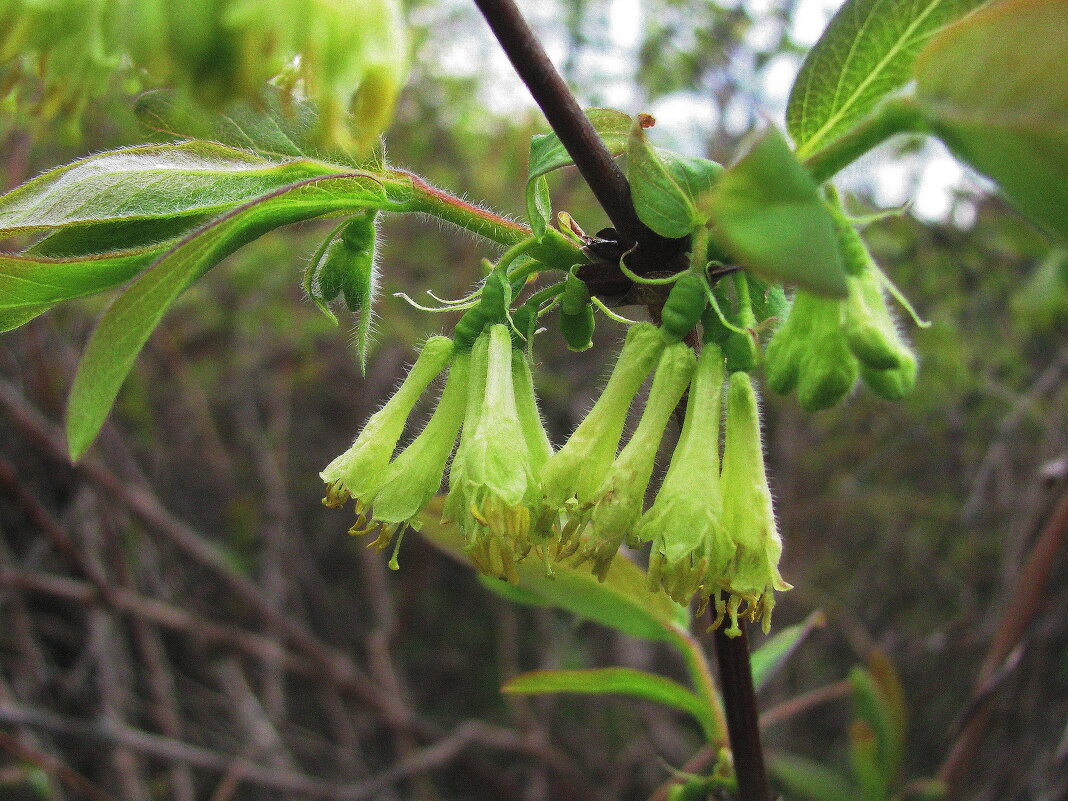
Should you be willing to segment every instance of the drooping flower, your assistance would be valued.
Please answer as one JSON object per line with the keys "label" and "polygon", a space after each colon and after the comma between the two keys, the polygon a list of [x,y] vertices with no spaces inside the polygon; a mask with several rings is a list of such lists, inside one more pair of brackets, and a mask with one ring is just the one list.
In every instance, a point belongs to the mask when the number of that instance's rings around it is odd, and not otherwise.
{"label": "drooping flower", "polygon": [[[515,563],[530,551],[530,511],[526,503],[528,488],[535,481],[516,403],[512,371],[512,342],[508,327],[497,323],[481,336],[474,350],[485,350],[484,382],[472,379],[471,386],[483,387],[477,415],[466,415],[461,446],[454,461],[462,462],[450,475],[450,504],[446,514],[458,521],[467,536],[467,549],[473,561],[482,572],[516,582]],[[472,354],[472,369],[481,364],[480,354]],[[477,399],[469,394],[468,405]]]}
{"label": "drooping flower", "polygon": [[[541,502],[535,527],[541,533],[561,526],[561,514],[577,505],[585,503],[591,498],[611,468],[633,398],[657,362],[666,344],[657,327],[648,323],[637,323],[630,328],[609,380],[597,401],[561,449],[551,456],[540,471]],[[564,539],[568,539],[567,525],[573,531],[574,527],[570,522],[565,525]]]}
{"label": "drooping flower", "polygon": [[415,518],[439,491],[447,462],[455,444],[464,415],[468,386],[470,353],[458,353],[451,365],[445,387],[433,414],[418,436],[389,465],[384,472],[381,487],[373,498],[368,530],[379,527],[379,536],[371,545],[383,550],[397,533],[397,539],[390,565],[395,570],[400,540],[407,526],[418,528]]}
{"label": "drooping flower", "polygon": [[453,342],[445,337],[438,336],[428,339],[413,366],[397,391],[389,401],[369,419],[351,447],[331,462],[320,474],[327,486],[324,505],[340,508],[350,497],[355,500],[357,515],[356,531],[362,529],[367,521],[362,520],[373,496],[382,485],[385,470],[392,456],[412,409],[428,386],[445,368],[452,358],[454,350]]}
{"label": "drooping flower", "polygon": [[561,542],[562,548],[575,551],[577,565],[591,560],[594,574],[603,581],[613,557],[625,539],[633,540],[633,531],[640,517],[656,454],[667,423],[686,389],[693,374],[696,358],[691,348],[683,342],[677,342],[666,347],[661,356],[647,402],[638,425],[627,444],[612,464],[607,474],[590,498],[579,506],[573,513],[581,522],[572,544]]}
{"label": "drooping flower", "polygon": [[917,372],[916,357],[900,332],[887,306],[882,284],[884,278],[880,270],[869,257],[868,262],[860,273],[848,276],[849,296],[846,306],[845,333],[849,347],[860,363],[862,380],[873,392],[889,400],[899,400],[909,393],[914,386]]}
{"label": "drooping flower", "polygon": [[654,503],[642,517],[636,532],[639,539],[652,542],[648,574],[650,589],[661,588],[678,603],[686,605],[697,592],[706,601],[710,594],[727,585],[734,558],[735,545],[723,523],[723,502],[720,484],[720,423],[724,382],[724,356],[718,345],[707,343],[701,353],[689,390],[685,421],[668,470]]}
{"label": "drooping flower", "polygon": [[725,590],[729,594],[725,609],[718,604],[717,625],[725,611],[731,621],[726,633],[732,637],[740,634],[738,618],[741,613],[753,620],[760,620],[765,634],[769,630],[775,590],[787,591],[792,587],[781,578],[778,568],[782,545],[775,522],[772,499],[765,472],[757,400],[749,374],[737,371],[729,379],[725,438],[721,484],[723,495],[723,522],[735,545],[733,565]]}

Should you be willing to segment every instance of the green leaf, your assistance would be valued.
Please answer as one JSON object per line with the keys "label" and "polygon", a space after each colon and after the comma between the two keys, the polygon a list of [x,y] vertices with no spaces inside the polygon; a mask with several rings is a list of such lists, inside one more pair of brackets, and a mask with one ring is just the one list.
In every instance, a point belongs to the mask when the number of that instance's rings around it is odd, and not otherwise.
{"label": "green leaf", "polygon": [[867,801],[887,801],[890,793],[890,787],[880,765],[878,742],[877,736],[868,723],[862,720],[854,720],[849,727],[849,755],[854,778],[860,788],[860,796]]}
{"label": "green leaf", "polygon": [[1068,240],[1068,69],[1068,17],[1063,0],[1008,0],[981,10],[948,29],[931,42],[916,61],[917,96],[931,127],[957,156],[996,181],[1012,203],[1041,227]]}
{"label": "green leaf", "polygon": [[526,189],[526,202],[528,222],[535,237],[541,239],[551,222],[552,210],[548,184],[544,176],[539,176],[528,181]]}
{"label": "green leaf", "polygon": [[[546,576],[546,566],[533,558],[518,563],[519,587],[550,605],[638,638],[675,643],[688,626],[688,611],[662,593],[649,591],[646,587],[647,576],[639,567],[620,554],[613,559],[603,584],[585,567],[575,568],[565,564],[553,565],[554,576]],[[471,564],[464,550],[465,540],[455,525],[440,524],[441,502],[439,497],[422,513],[420,534],[433,545],[465,564]]]}
{"label": "green leaf", "polygon": [[820,610],[816,610],[801,623],[782,629],[769,639],[751,654],[750,660],[754,686],[758,690],[763,687],[814,629],[823,627],[826,623],[826,618]]}
{"label": "green leaf", "polygon": [[[889,790],[897,780],[903,758],[906,730],[906,713],[900,679],[892,664],[885,655],[874,650],[869,656],[867,668],[855,667],[849,674],[855,719],[867,730],[858,729],[857,752],[858,767],[876,775],[881,786]],[[868,769],[869,752],[875,768]],[[866,730],[871,732],[872,744],[868,744]]]}
{"label": "green leaf", "polygon": [[804,159],[832,141],[873,110],[879,101],[908,82],[913,61],[925,42],[941,28],[982,4],[988,0],[848,0],[839,10],[805,60],[791,91],[787,113],[787,127],[796,145],[799,158]]}
{"label": "green leaf", "polygon": [[42,256],[50,258],[80,258],[145,248],[179,238],[211,219],[212,214],[191,214],[157,219],[122,220],[83,224],[57,229],[40,240],[22,253],[26,256]]}
{"label": "green leaf", "polygon": [[47,310],[56,303],[95,293],[126,282],[146,267],[167,249],[167,245],[158,245],[142,249],[78,259],[53,259],[23,255],[0,254],[0,331],[15,328]]}
{"label": "green leaf", "polygon": [[361,160],[340,149],[324,150],[315,143],[321,139],[320,116],[316,105],[309,100],[300,99],[276,87],[267,85],[259,103],[239,101],[214,114],[205,112],[177,93],[167,90],[155,90],[141,94],[135,106],[135,114],[144,125],[160,133],[181,138],[209,140],[236,148],[252,151],[273,160],[300,158],[304,157],[361,167],[378,167],[380,159]]}
{"label": "green leaf", "polygon": [[[107,223],[168,219],[185,215],[200,216],[220,214],[244,202],[300,180],[338,172],[334,167],[308,160],[274,163],[249,153],[206,142],[187,142],[178,144],[134,147],[94,155],[46,173],[0,197],[0,234]],[[92,235],[99,238],[101,228],[92,228]],[[126,250],[126,243],[111,243]]]}
{"label": "green leaf", "polygon": [[858,789],[847,778],[836,771],[803,757],[785,754],[775,754],[770,756],[768,764],[769,773],[788,791],[788,797],[799,797],[816,801],[857,801],[861,796]]}
{"label": "green leaf", "polygon": [[[592,108],[584,111],[610,153],[615,156],[622,155],[626,149],[632,117],[619,111],[605,108]],[[528,182],[551,171],[574,163],[555,133],[533,136],[529,153]]]}
{"label": "green leaf", "polygon": [[743,267],[768,280],[793,284],[820,294],[843,297],[847,294],[845,275],[841,264],[833,222],[809,174],[796,158],[777,129],[770,127],[741,160],[721,174],[709,197],[709,208],[714,237],[720,246]]}
{"label": "green leaf", "polygon": [[685,157],[652,146],[645,135],[646,115],[640,115],[630,130],[627,149],[628,178],[630,182],[632,197],[639,219],[655,232],[665,237],[680,238],[688,235],[707,220],[707,215],[698,209],[698,202],[709,193],[722,170],[721,166],[709,160]]}
{"label": "green leaf", "polygon": [[67,415],[68,444],[72,458],[77,459],[94,440],[141,348],[175,299],[197,278],[242,245],[275,228],[330,213],[385,206],[384,191],[378,182],[359,174],[342,174],[304,180],[250,201],[196,230],[164,254],[154,265],[124,291],[104,315],[86,347],[72,386]]}
{"label": "green leaf", "polygon": [[709,710],[699,697],[678,683],[661,676],[629,668],[615,667],[610,668],[571,670],[541,670],[518,675],[502,687],[503,693],[528,695],[554,693],[619,694],[650,701],[678,709],[691,715],[700,723],[704,732],[708,735],[715,730]]}

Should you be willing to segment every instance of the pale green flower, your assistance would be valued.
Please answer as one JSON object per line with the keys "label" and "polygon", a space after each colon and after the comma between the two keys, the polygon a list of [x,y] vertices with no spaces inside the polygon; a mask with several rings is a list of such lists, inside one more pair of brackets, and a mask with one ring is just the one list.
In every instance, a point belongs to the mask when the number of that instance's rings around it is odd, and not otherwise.
{"label": "pale green flower", "polygon": [[661,588],[678,603],[686,605],[697,592],[705,602],[710,595],[726,585],[733,562],[735,545],[723,523],[723,503],[720,485],[720,424],[724,383],[724,357],[719,347],[708,342],[701,353],[689,391],[685,421],[668,470],[652,507],[644,514],[635,533],[642,541],[652,541],[648,574],[650,589]]}
{"label": "pale green flower", "polygon": [[725,612],[731,619],[726,633],[732,637],[740,634],[738,616],[744,614],[753,620],[760,620],[765,633],[769,630],[775,590],[784,591],[792,588],[782,578],[777,568],[783,546],[775,522],[771,494],[767,481],[762,449],[757,399],[749,375],[743,372],[731,374],[728,387],[727,418],[721,484],[723,495],[723,521],[736,546],[733,568],[726,589],[729,594],[725,608],[717,603],[717,626]]}
{"label": "pale green flower", "polygon": [[[480,400],[470,395],[468,405],[479,403],[477,414],[468,414],[454,468],[450,477],[450,504],[445,513],[459,522],[467,537],[467,551],[480,572],[514,581],[518,580],[514,565],[529,552],[530,513],[526,501],[528,490],[535,480],[516,402],[512,371],[512,342],[508,327],[497,323],[479,338],[474,350],[485,347],[484,389]],[[477,353],[472,358],[472,369],[483,362]]]}
{"label": "pale green flower", "polygon": [[433,414],[419,435],[390,464],[384,473],[381,489],[373,497],[369,530],[379,526],[379,537],[371,544],[381,549],[387,546],[395,533],[399,532],[390,565],[395,570],[397,565],[396,556],[406,526],[418,528],[418,524],[413,521],[439,491],[447,461],[453,449],[464,415],[468,386],[470,353],[459,353],[453,361],[445,387]]}
{"label": "pale green flower", "polygon": [[624,344],[608,382],[595,404],[561,449],[550,457],[539,473],[542,499],[537,522],[538,532],[545,532],[560,524],[561,513],[590,499],[610,470],[633,399],[660,356],[666,344],[657,327],[647,323],[638,323],[629,328]]}
{"label": "pale green flower", "polygon": [[384,406],[369,419],[351,447],[328,465],[320,474],[327,486],[324,505],[340,508],[350,497],[356,501],[357,521],[355,529],[363,528],[362,518],[372,497],[382,485],[385,471],[413,407],[429,385],[447,366],[453,355],[453,343],[448,337],[431,337],[425,344],[413,366],[397,391]]}
{"label": "pale green flower", "polygon": [[624,540],[630,537],[641,516],[645,493],[664,430],[692,377],[696,360],[692,348],[678,341],[665,347],[658,365],[648,399],[637,428],[590,499],[577,508],[574,513],[585,524],[572,543],[561,542],[561,555],[566,556],[569,550],[576,551],[576,564],[592,561],[594,574],[604,581],[611,560]]}

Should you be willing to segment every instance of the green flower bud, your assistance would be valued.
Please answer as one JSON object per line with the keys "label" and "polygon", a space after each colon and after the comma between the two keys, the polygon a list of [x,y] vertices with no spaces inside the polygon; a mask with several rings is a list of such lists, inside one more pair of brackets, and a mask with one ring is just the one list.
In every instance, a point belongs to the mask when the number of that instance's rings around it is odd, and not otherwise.
{"label": "green flower bud", "polygon": [[765,352],[765,375],[770,386],[782,395],[797,388],[799,405],[810,412],[833,406],[845,396],[856,382],[860,366],[849,348],[842,327],[843,301],[797,290],[787,321],[773,336]]}
{"label": "green flower bud", "polygon": [[613,557],[624,540],[631,536],[640,517],[655,458],[667,423],[690,382],[695,366],[696,358],[691,348],[681,341],[666,347],[660,359],[646,405],[634,434],[612,464],[610,470],[591,498],[577,510],[577,517],[587,523],[570,550],[577,551],[576,565],[588,560],[593,563],[593,572],[603,582]]}
{"label": "green flower bud", "polygon": [[558,523],[560,514],[571,501],[586,502],[601,484],[611,467],[621,436],[631,402],[657,361],[666,344],[655,326],[648,323],[639,323],[631,326],[608,383],[593,407],[569,438],[565,445],[546,462],[539,475],[542,497],[537,527],[542,530]]}
{"label": "green flower bud", "polygon": [[668,470],[653,505],[642,517],[636,532],[639,539],[652,542],[648,575],[650,590],[661,588],[678,603],[685,605],[699,591],[704,599],[726,585],[736,548],[722,521],[722,496],[720,488],[720,423],[724,382],[724,356],[719,347],[709,343],[702,351],[690,386],[685,421]]}
{"label": "green flower bud", "polygon": [[722,601],[717,602],[717,626],[726,614],[730,617],[729,637],[739,635],[738,614],[744,614],[753,620],[760,620],[765,633],[769,632],[775,590],[784,591],[792,588],[779,575],[778,564],[782,548],[774,517],[772,500],[765,472],[756,395],[748,373],[738,372],[730,376],[728,394],[727,417],[721,485],[723,493],[723,522],[735,544],[735,558],[726,588],[729,596],[725,606]]}
{"label": "green flower bud", "polygon": [[874,264],[858,276],[848,276],[849,297],[846,303],[845,332],[849,347],[862,365],[875,370],[890,370],[900,367],[914,356],[902,337],[888,309],[881,284],[878,268]]}
{"label": "green flower bud", "polygon": [[431,337],[425,344],[419,356],[398,390],[382,409],[372,415],[351,447],[328,465],[319,475],[328,485],[324,504],[333,507],[343,506],[350,496],[356,500],[358,520],[356,529],[363,527],[358,517],[363,515],[372,497],[382,485],[385,470],[395,449],[411,410],[428,386],[447,365],[453,356],[454,347],[450,338]]}
{"label": "green flower bud", "polygon": [[530,513],[525,501],[534,478],[517,407],[512,372],[512,346],[509,328],[497,323],[486,334],[485,381],[480,406],[473,429],[464,431],[462,452],[457,456],[464,461],[459,475],[461,486],[451,488],[459,492],[465,506],[459,519],[468,539],[468,552],[479,571],[512,581],[517,581],[514,564],[529,552]]}
{"label": "green flower bud", "polygon": [[902,361],[899,367],[885,370],[875,370],[866,366],[861,368],[861,378],[867,387],[875,394],[887,400],[894,401],[899,401],[909,394],[915,386],[917,371],[917,362],[910,352]]}
{"label": "green flower bud", "polygon": [[[396,532],[403,532],[406,526],[419,527],[412,521],[439,491],[446,464],[455,444],[464,416],[468,386],[470,354],[460,353],[453,361],[445,387],[432,416],[415,440],[403,450],[384,472],[380,489],[373,497],[371,519],[368,530],[380,525],[380,534],[371,545],[380,549],[386,547]],[[389,566],[396,570],[396,547]]]}

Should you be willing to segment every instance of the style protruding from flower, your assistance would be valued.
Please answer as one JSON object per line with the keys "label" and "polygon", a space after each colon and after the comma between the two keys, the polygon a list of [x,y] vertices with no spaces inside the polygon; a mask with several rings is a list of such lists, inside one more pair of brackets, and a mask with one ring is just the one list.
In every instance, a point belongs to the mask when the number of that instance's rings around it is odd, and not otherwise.
{"label": "style protruding from flower", "polygon": [[734,372],[729,378],[721,486],[723,494],[723,523],[735,545],[733,561],[725,587],[727,600],[717,600],[717,626],[725,612],[730,624],[726,632],[730,637],[740,635],[739,616],[743,614],[751,620],[759,620],[765,633],[769,630],[775,592],[793,588],[780,575],[778,568],[782,547],[774,516],[772,499],[767,480],[763,456],[757,398],[748,372]]}
{"label": "style protruding from flower", "polygon": [[642,517],[636,531],[638,539],[651,542],[648,578],[650,589],[660,588],[678,603],[685,605],[697,594],[704,603],[711,594],[728,585],[736,547],[723,523],[723,501],[720,483],[720,425],[725,374],[723,353],[716,344],[706,343],[698,359],[693,379],[690,385],[684,424],[667,472],[653,505]]}

